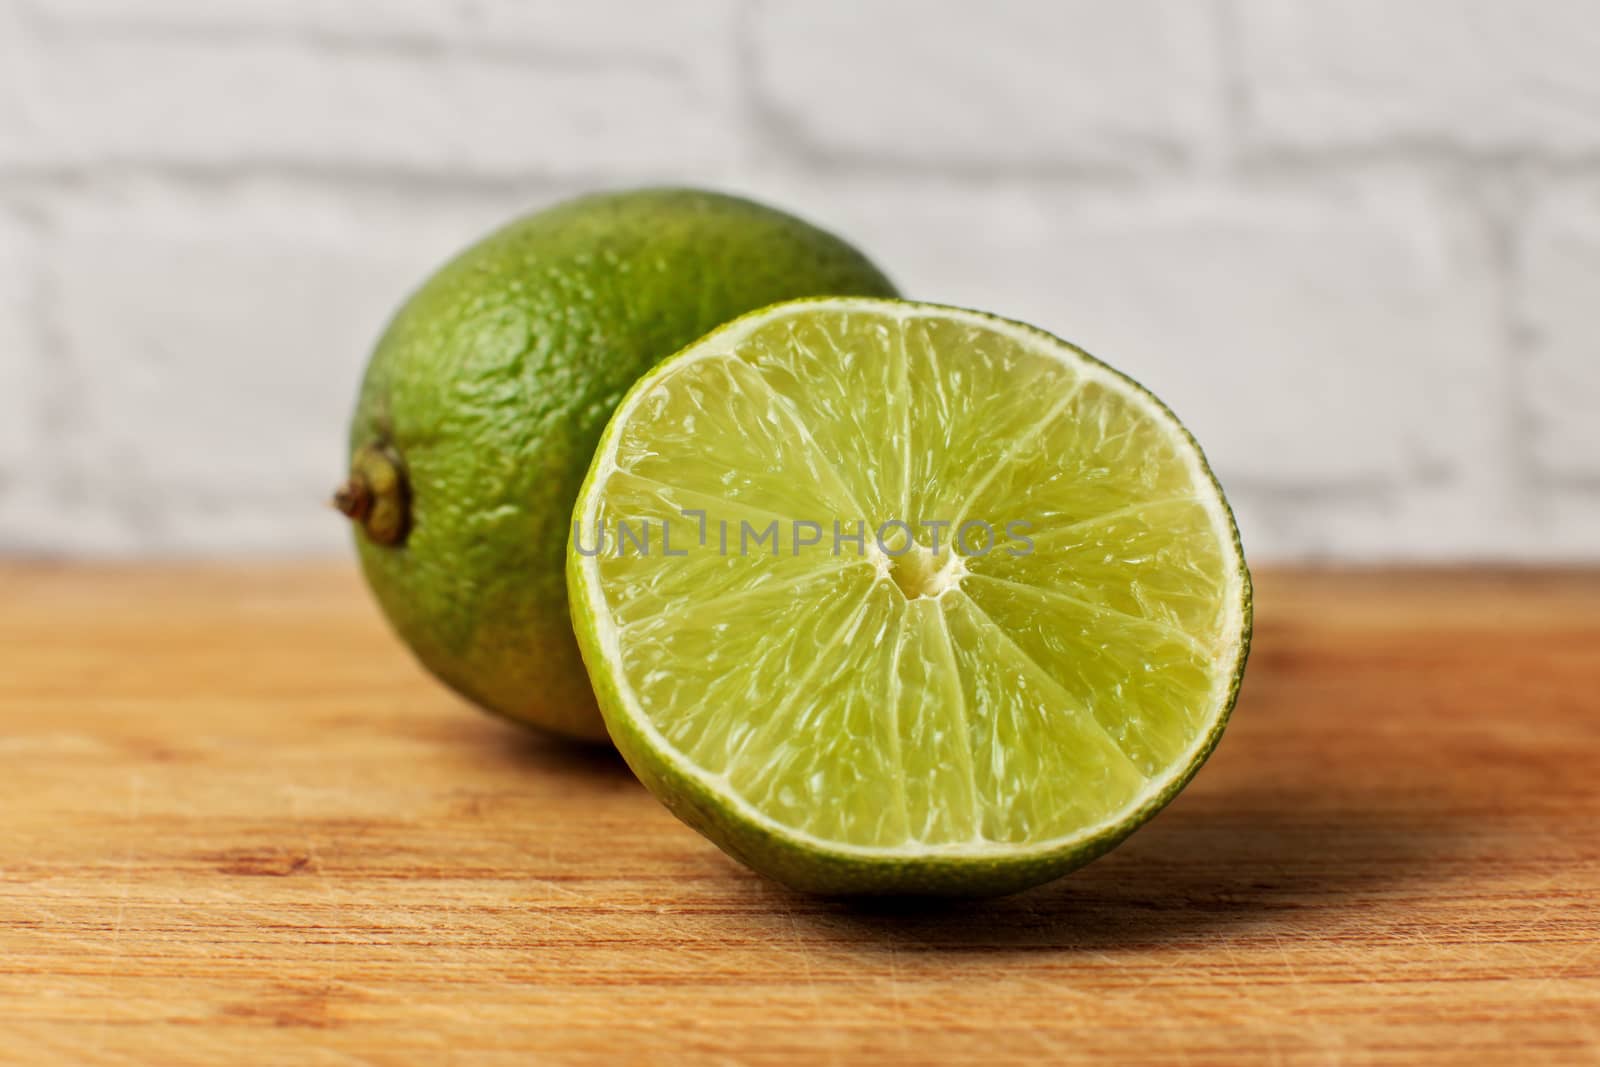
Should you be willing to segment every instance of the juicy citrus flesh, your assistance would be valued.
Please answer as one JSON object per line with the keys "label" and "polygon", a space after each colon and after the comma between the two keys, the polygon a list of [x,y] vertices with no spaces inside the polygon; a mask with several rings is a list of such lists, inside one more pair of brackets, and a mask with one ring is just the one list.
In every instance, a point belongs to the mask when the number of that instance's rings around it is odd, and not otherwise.
{"label": "juicy citrus flesh", "polygon": [[[1230,513],[1198,449],[1172,415],[1140,387],[1060,341],[1018,324],[953,309],[876,300],[817,300],[767,308],[710,335],[643,380],[613,418],[578,503],[571,570],[574,614],[613,738],[653,788],[691,788],[716,815],[684,816],[759,868],[764,841],[855,862],[859,887],[914,889],[918,860],[985,863],[1052,855],[1079,862],[1168,800],[1209,751],[1233,701],[1248,641],[1248,579]],[[876,860],[899,873],[880,887],[869,870]],[[1049,862],[1029,869],[1029,882],[1060,872]],[[790,862],[768,872],[805,885]]]}

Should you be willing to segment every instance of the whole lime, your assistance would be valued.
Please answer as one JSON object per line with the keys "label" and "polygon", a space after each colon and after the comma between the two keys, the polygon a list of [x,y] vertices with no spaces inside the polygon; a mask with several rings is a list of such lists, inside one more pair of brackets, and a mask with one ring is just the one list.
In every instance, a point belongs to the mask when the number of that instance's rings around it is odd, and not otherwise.
{"label": "whole lime", "polygon": [[607,418],[629,387],[654,364],[724,322],[764,305],[807,295],[895,295],[892,285],[876,267],[847,243],[793,216],[744,199],[697,190],[654,189],[586,196],[515,221],[462,253],[431,277],[400,309],[383,333],[368,366],[350,431],[350,473],[335,502],[353,520],[364,573],[387,618],[423,664],[446,683],[487,710],[565,735],[598,739],[606,736],[569,621],[564,573],[573,502]]}

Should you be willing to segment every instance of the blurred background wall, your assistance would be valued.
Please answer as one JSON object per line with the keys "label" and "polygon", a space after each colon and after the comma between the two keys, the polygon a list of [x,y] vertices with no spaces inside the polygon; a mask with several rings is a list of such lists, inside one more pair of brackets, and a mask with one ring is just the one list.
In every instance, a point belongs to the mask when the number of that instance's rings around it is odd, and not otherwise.
{"label": "blurred background wall", "polygon": [[994,310],[1045,325],[1134,374],[1170,402],[1205,445],[1238,507],[1248,549],[1259,559],[1600,559],[1600,6],[1588,0],[1101,0],[516,3],[511,0],[0,0],[0,553],[138,556],[320,555],[345,552],[345,526],[323,503],[343,471],[342,429],[368,348],[396,302],[445,257],[511,215],[590,188],[661,182],[705,184],[773,201],[860,242],[913,296]]}

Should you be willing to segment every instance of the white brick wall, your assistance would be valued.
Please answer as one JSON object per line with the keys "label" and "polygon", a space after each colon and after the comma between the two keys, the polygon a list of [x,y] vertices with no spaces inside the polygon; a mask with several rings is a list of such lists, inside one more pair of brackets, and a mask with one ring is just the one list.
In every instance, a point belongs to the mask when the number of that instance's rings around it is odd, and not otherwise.
{"label": "white brick wall", "polygon": [[1562,191],[1541,201],[1533,211],[1521,256],[1517,290],[1527,335],[1531,448],[1540,472],[1551,478],[1600,481],[1600,186],[1600,182],[1581,189]]}
{"label": "white brick wall", "polygon": [[21,482],[32,442],[37,439],[36,413],[42,405],[38,381],[39,364],[35,340],[26,329],[30,301],[34,296],[31,274],[30,239],[17,219],[0,211],[0,501],[8,487]]}
{"label": "white brick wall", "polygon": [[750,59],[757,96],[798,150],[847,161],[872,161],[990,173],[998,169],[1129,166],[1187,152],[1201,143],[1220,95],[1212,36],[1203,6],[1187,0],[1121,0],[1113,13],[1099,0],[994,0],[981,4],[928,4],[920,0],[862,3],[857,0],[827,0],[798,4],[769,4],[754,24]]}
{"label": "white brick wall", "polygon": [[299,554],[343,551],[344,532],[323,501],[339,474],[344,423],[365,352],[391,309],[440,259],[511,214],[593,186],[672,180],[719,186],[787,205],[866,246],[911,295],[1010,313],[1055,330],[1145,380],[1190,422],[1225,480],[1256,558],[1600,558],[1600,344],[1593,326],[1600,274],[1600,7],[1581,2],[1187,0],[811,3],[524,3],[511,0],[0,0],[0,552],[91,554]]}
{"label": "white brick wall", "polygon": [[[282,9],[255,2],[235,11],[226,5],[169,2],[141,19],[125,4],[76,0],[60,10],[53,4],[26,9],[15,68],[9,74],[24,104],[0,129],[0,162],[21,168],[84,167],[135,164],[224,171],[263,167],[431,174],[451,178],[556,174],[619,176],[649,173],[682,157],[730,162],[739,147],[727,70],[732,57],[722,32],[723,64],[691,61],[704,46],[720,43],[716,20],[612,17],[619,32],[603,47],[594,9],[573,25],[545,12],[498,7],[486,26],[440,24],[436,5],[400,5],[399,19],[375,2],[356,20],[349,7]],[[652,6],[611,4],[610,8],[646,11]],[[375,28],[371,41],[358,30],[362,22]]]}
{"label": "white brick wall", "polygon": [[1239,0],[1236,6],[1243,80],[1247,83],[1250,132],[1266,144],[1315,151],[1414,144],[1455,151],[1494,153],[1535,152],[1557,157],[1593,158],[1600,150],[1600,16],[1590,0],[1258,0]]}

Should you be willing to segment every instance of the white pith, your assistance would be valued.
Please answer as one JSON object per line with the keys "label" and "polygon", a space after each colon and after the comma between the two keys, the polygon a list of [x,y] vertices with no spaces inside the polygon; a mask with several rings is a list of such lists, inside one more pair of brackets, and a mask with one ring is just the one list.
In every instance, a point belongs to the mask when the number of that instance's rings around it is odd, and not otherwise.
{"label": "white pith", "polygon": [[[953,589],[959,589],[961,580],[968,572],[965,557],[955,550],[947,548],[936,554],[918,543],[912,543],[904,552],[921,556],[927,560],[939,561],[920,595],[935,598]],[[895,582],[896,558],[883,550],[875,543],[868,543],[865,558],[873,565],[876,578],[882,581]]]}
{"label": "white pith", "polygon": [[[1224,597],[1226,613],[1218,632],[1233,639],[1211,650],[1212,679],[1207,722],[1181,757],[1172,761],[1167,773],[1148,778],[1143,789],[1119,810],[1070,834],[1018,844],[999,842],[976,835],[968,841],[932,843],[910,840],[895,846],[862,846],[819,837],[773,820],[731,788],[726,776],[705,771],[672,745],[644,712],[619,666],[611,672],[626,719],[677,772],[707,788],[734,811],[770,835],[809,849],[845,856],[887,859],[937,856],[1010,859],[1065,850],[1098,837],[1126,822],[1129,817],[1170,791],[1214,740],[1218,720],[1225,713],[1242,652],[1245,574],[1230,515],[1199,450],[1175,418],[1144,390],[1058,339],[1020,324],[952,308],[842,298],[809,300],[735,321],[645,377],[612,417],[612,430],[625,424],[656,383],[700,361],[736,357],[735,353],[751,333],[789,315],[868,308],[880,316],[893,307],[896,319],[935,318],[962,321],[1006,335],[1021,346],[1054,357],[1082,378],[1115,392],[1165,427],[1189,469],[1190,479],[1230,565]],[[581,593],[607,664],[620,664],[619,628],[606,601],[595,556],[580,559]],[[619,468],[615,458],[621,434],[608,432],[597,454],[576,520],[583,528],[594,529],[602,494],[598,491]],[[926,595],[939,596],[959,586],[966,569],[960,555],[951,551]],[[889,581],[894,561],[873,547],[867,557],[881,580]]]}

